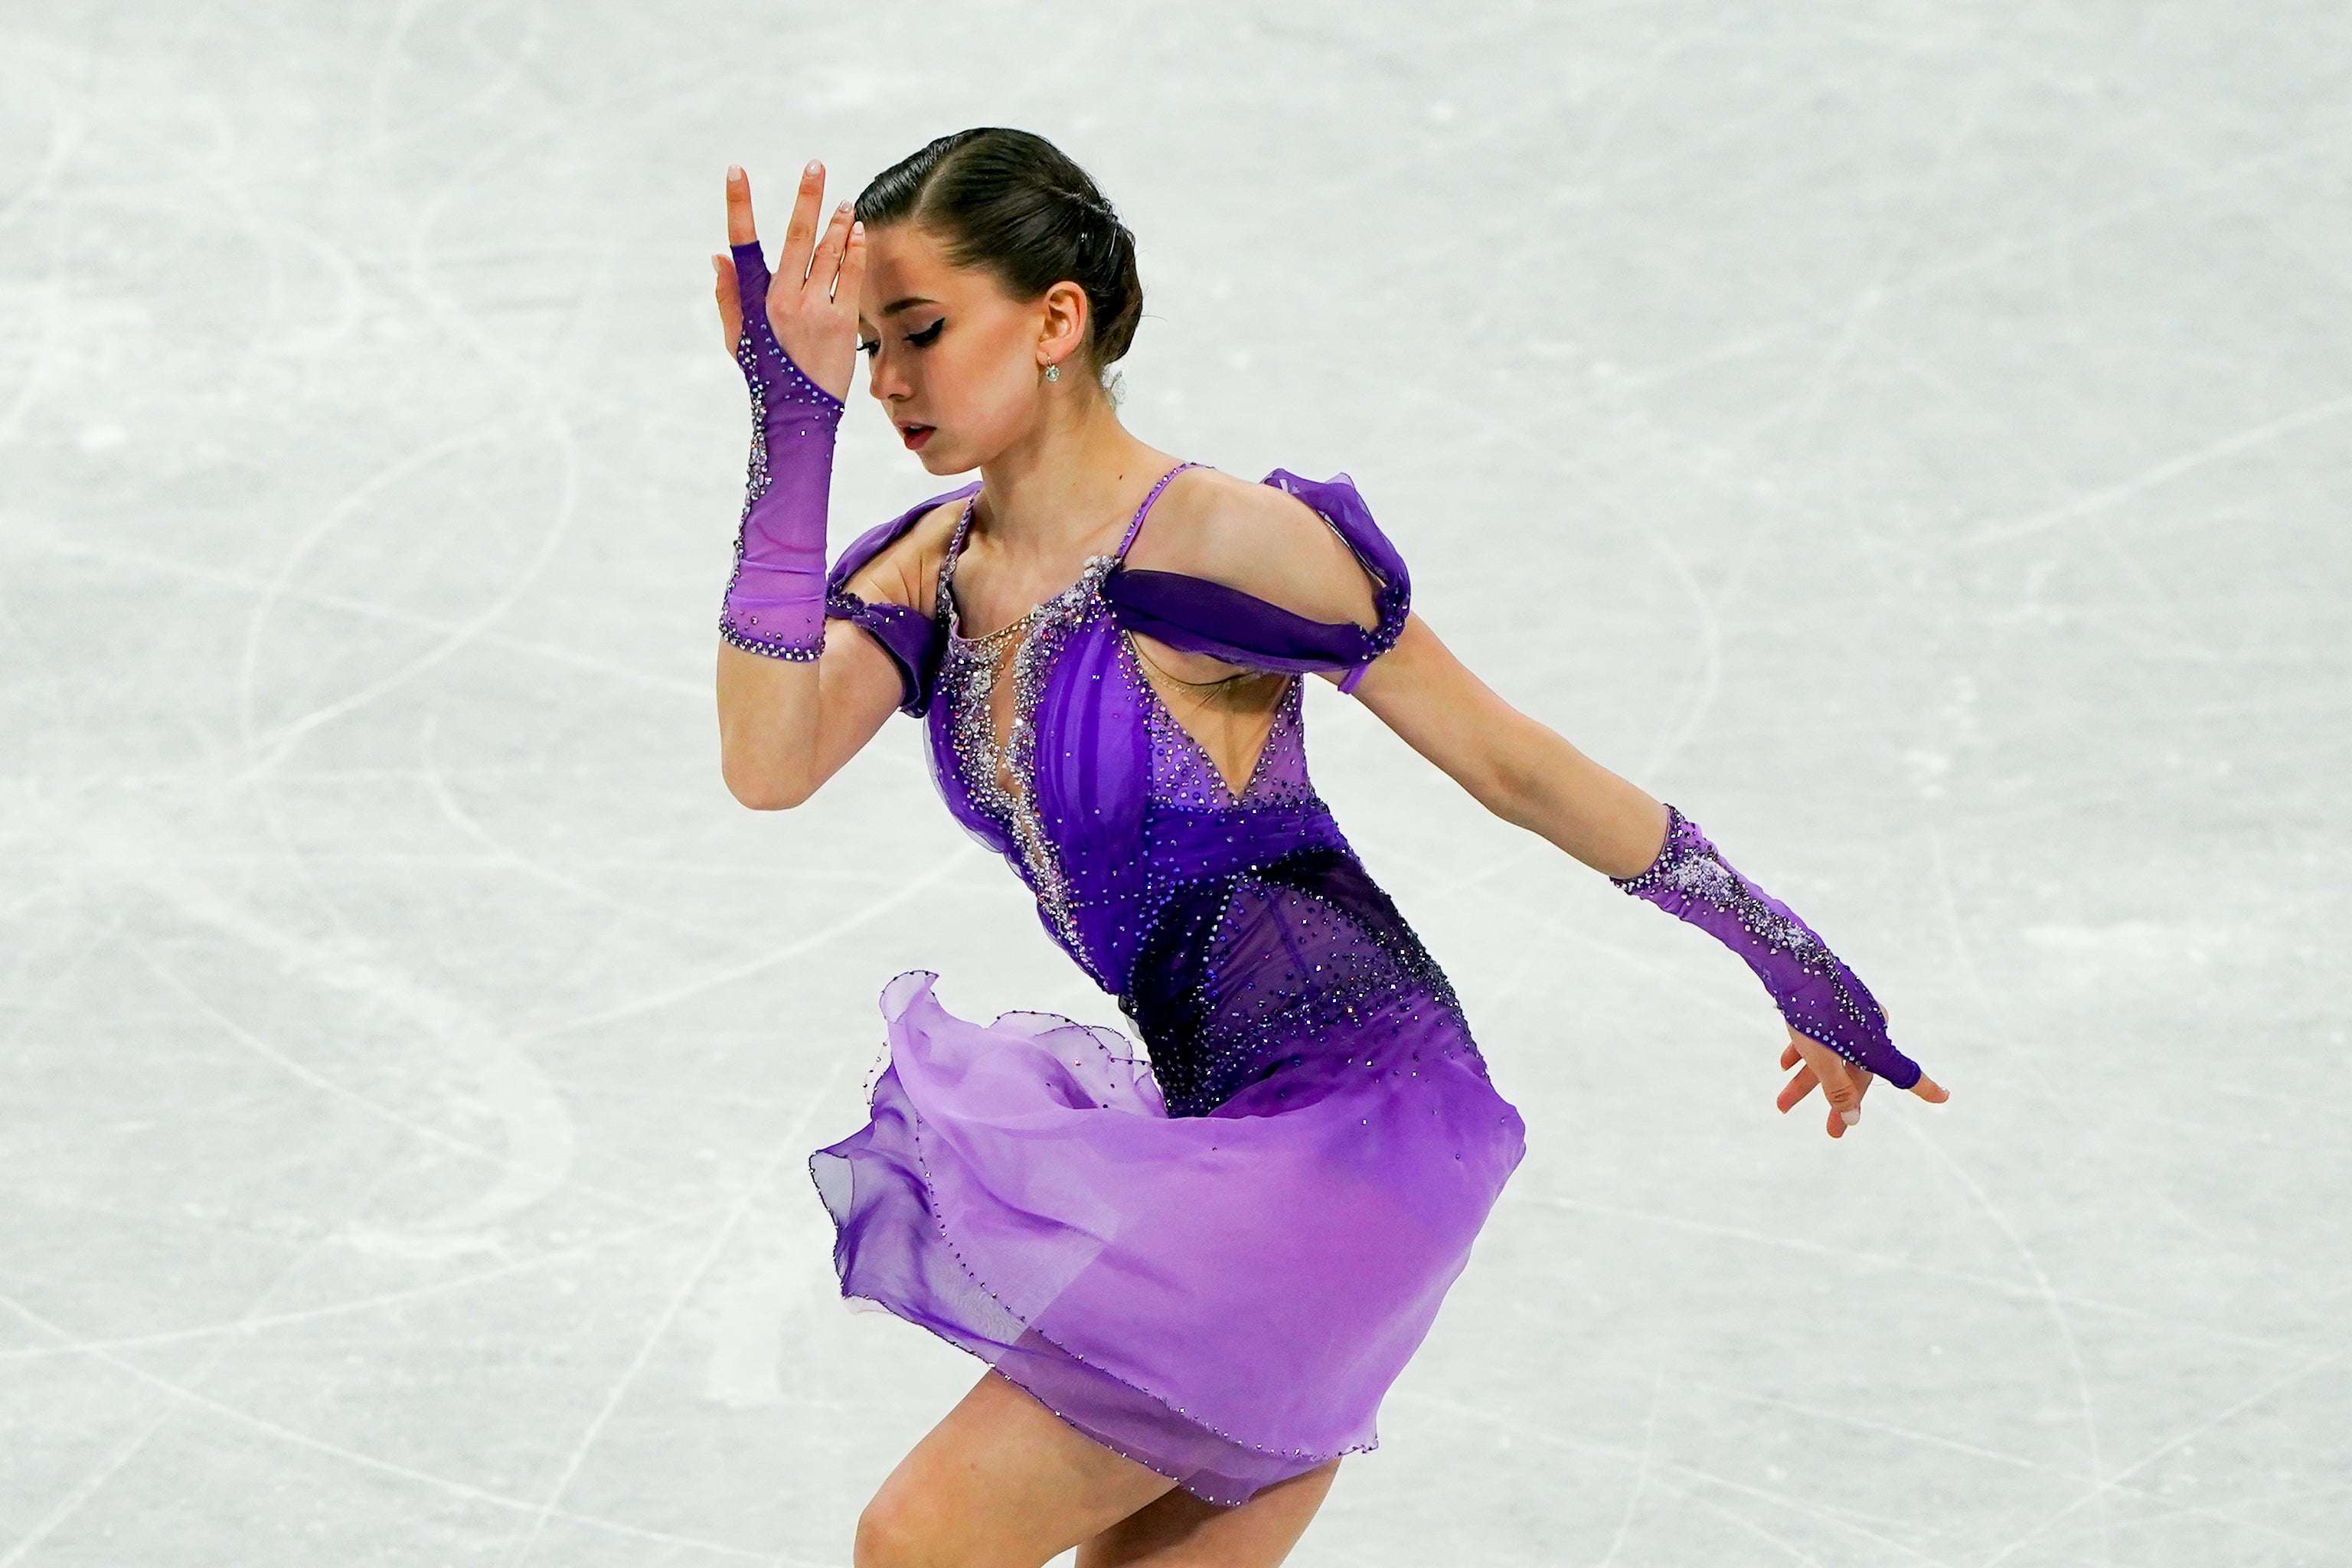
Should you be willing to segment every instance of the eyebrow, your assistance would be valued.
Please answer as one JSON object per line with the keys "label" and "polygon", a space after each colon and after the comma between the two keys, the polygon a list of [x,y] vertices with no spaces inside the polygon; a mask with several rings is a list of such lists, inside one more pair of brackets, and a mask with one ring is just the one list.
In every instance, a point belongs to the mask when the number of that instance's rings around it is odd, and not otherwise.
{"label": "eyebrow", "polygon": [[893,315],[911,307],[937,302],[928,297],[912,296],[900,299],[884,306],[881,312],[885,317]]}

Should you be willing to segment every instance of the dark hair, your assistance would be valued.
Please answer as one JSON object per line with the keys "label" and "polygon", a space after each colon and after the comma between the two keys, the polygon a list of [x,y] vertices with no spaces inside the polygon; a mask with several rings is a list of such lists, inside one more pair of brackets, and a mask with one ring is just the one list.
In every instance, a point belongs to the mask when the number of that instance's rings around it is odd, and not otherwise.
{"label": "dark hair", "polygon": [[1082,287],[1089,301],[1088,347],[1097,373],[1127,353],[1140,315],[1142,296],[1132,236],[1085,171],[1045,138],[1019,130],[983,126],[940,137],[875,177],[856,200],[856,216],[870,228],[907,219],[939,235],[950,259],[958,267],[983,267],[1015,296],[1034,300],[1065,279]]}

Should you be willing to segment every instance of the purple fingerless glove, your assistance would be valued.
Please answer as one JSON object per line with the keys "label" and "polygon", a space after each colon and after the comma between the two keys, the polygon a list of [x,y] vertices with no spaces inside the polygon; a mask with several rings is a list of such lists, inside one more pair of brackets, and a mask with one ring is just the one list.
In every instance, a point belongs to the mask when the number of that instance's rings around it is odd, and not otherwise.
{"label": "purple fingerless glove", "polygon": [[824,634],[825,528],[835,434],[845,404],[814,382],[785,354],[767,318],[765,307],[771,275],[758,242],[731,246],[743,320],[735,354],[746,375],[753,415],[747,492],[719,626],[723,640],[749,652],[788,660],[813,661],[822,653]]}
{"label": "purple fingerless glove", "polygon": [[1620,889],[1704,930],[1740,955],[1763,983],[1789,1026],[1832,1048],[1843,1058],[1904,1089],[1915,1086],[1922,1069],[1891,1044],[1884,1011],[1863,984],[1801,919],[1733,868],[1695,824],[1670,805],[1665,839],[1653,865],[1635,877],[1612,879]]}

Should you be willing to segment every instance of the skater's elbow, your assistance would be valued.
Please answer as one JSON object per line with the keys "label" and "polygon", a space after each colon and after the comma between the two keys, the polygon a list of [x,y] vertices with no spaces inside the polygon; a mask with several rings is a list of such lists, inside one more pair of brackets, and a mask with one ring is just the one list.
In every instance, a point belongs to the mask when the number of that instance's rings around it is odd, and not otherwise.
{"label": "skater's elbow", "polygon": [[1541,833],[1559,809],[1554,779],[1512,756],[1486,758],[1455,776],[1464,788],[1493,816],[1516,826]]}
{"label": "skater's elbow", "polygon": [[793,791],[759,795],[737,794],[735,799],[747,808],[757,811],[778,811],[788,810],[804,804],[814,793],[808,791]]}
{"label": "skater's elbow", "polygon": [[805,804],[816,792],[816,782],[799,773],[771,770],[753,772],[740,768],[722,768],[722,778],[731,796],[743,807],[757,811],[787,810]]}

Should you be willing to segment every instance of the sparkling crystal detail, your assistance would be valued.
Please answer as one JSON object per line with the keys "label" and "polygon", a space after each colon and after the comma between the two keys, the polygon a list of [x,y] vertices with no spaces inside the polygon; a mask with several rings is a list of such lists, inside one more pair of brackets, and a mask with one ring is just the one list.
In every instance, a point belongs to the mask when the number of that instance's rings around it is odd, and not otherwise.
{"label": "sparkling crystal detail", "polygon": [[[1888,1051],[1884,1012],[1817,932],[1731,866],[1696,825],[1669,804],[1667,833],[1653,865],[1633,877],[1612,879],[1620,889],[1678,913],[1668,899],[1731,917],[1761,950],[1740,954],[1765,983],[1790,1025],[1822,1041],[1847,1061],[1877,1072],[1867,1058],[1876,1048]],[[1805,1017],[1796,993],[1804,988],[1773,977],[1769,956],[1780,956],[1825,986],[1839,1017]]]}
{"label": "sparkling crystal detail", "polygon": [[[822,657],[825,629],[820,616],[813,642],[761,637],[734,625],[726,606],[740,576],[745,554],[744,528],[755,505],[771,486],[772,477],[768,457],[768,401],[753,339],[748,330],[739,335],[733,354],[745,374],[752,416],[745,496],[739,516],[739,527],[733,542],[732,564],[717,627],[724,641],[749,653],[795,662],[812,662]],[[787,356],[778,355],[787,373],[786,381],[796,395],[794,400],[823,407],[824,403],[838,404],[798,370]]]}
{"label": "sparkling crystal detail", "polygon": [[[1365,1041],[1358,1071],[1380,1068],[1370,1043],[1391,1037],[1436,1009],[1455,1026],[1433,1059],[1460,1056],[1481,1079],[1488,1075],[1449,981],[1408,924],[1349,851],[1307,776],[1301,680],[1287,677],[1249,774],[1236,791],[1155,687],[1131,635],[1119,634],[1114,663],[1091,679],[1130,686],[1118,694],[1145,724],[1151,806],[1199,823],[1224,824],[1228,842],[1253,843],[1259,820],[1277,825],[1264,853],[1225,875],[1170,880],[1149,867],[1140,897],[1131,892],[1119,927],[1140,942],[1119,974],[1107,973],[1077,916],[1082,908],[1036,803],[1037,714],[1058,661],[1073,636],[1114,614],[1100,590],[1118,558],[1094,556],[1070,586],[997,630],[975,638],[962,635],[952,575],[971,525],[975,499],[967,499],[940,569],[935,607],[949,629],[938,685],[950,765],[974,805],[1003,829],[1014,861],[1061,945],[1140,1025],[1172,1115],[1207,1115],[1251,1082],[1299,1062],[1302,1041]],[[1001,739],[991,699],[1000,679],[1012,683]],[[1381,1070],[1413,1078],[1430,1058],[1418,1054]],[[1189,975],[1176,993],[1146,980],[1139,995],[1137,976]],[[1328,826],[1328,839],[1295,841],[1304,823]]]}
{"label": "sparkling crystal detail", "polygon": [[[1066,949],[1098,984],[1109,984],[1097,970],[1072,915],[1070,885],[1034,805],[1034,715],[1054,658],[1074,628],[1109,612],[1097,590],[1117,559],[1108,555],[1090,557],[1076,582],[1006,626],[978,638],[964,638],[951,588],[953,569],[972,517],[976,496],[968,498],[940,569],[936,604],[948,621],[949,639],[939,679],[942,691],[950,694],[953,743],[972,799],[1012,833],[1028,882]],[[990,699],[995,682],[1008,663],[1013,685],[1012,713],[1004,743],[999,745]]]}

